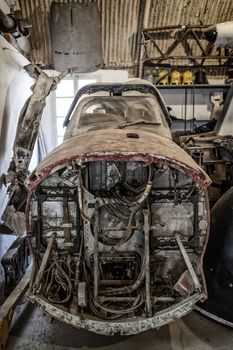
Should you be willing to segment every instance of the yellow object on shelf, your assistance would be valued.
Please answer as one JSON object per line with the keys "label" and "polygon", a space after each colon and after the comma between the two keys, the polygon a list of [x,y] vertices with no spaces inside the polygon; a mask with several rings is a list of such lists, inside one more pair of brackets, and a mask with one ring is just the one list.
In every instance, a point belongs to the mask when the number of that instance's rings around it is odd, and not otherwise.
{"label": "yellow object on shelf", "polygon": [[185,85],[189,85],[193,84],[193,75],[192,71],[189,70],[185,70],[183,74],[183,84]]}
{"label": "yellow object on shelf", "polygon": [[168,71],[166,70],[160,70],[159,73],[159,78],[163,78],[159,81],[159,85],[169,85],[169,78]]}
{"label": "yellow object on shelf", "polygon": [[177,70],[173,70],[171,73],[171,79],[170,84],[173,85],[180,85],[181,83],[181,73]]}

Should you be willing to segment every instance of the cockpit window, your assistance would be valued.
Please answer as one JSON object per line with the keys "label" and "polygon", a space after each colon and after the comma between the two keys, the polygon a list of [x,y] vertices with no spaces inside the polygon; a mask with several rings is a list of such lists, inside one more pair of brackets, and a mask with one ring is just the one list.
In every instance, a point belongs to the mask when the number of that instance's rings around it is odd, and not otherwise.
{"label": "cockpit window", "polygon": [[82,103],[81,115],[80,115],[78,128],[90,126],[94,124],[106,122],[107,123],[119,124],[124,123],[131,123],[137,121],[145,121],[158,124],[167,124],[164,116],[159,104],[156,104],[153,98],[144,96],[142,97],[117,97],[119,96],[112,97],[108,97],[94,97],[85,99]]}
{"label": "cockpit window", "polygon": [[78,104],[73,113],[72,117],[65,134],[65,139],[67,139],[80,133],[80,132],[98,130],[112,128],[135,128],[144,129],[167,137],[171,137],[170,128],[167,122],[165,113],[162,108],[159,101],[154,96],[142,94],[140,95],[132,95],[132,92],[127,92],[127,95],[119,96],[99,95],[85,96]]}

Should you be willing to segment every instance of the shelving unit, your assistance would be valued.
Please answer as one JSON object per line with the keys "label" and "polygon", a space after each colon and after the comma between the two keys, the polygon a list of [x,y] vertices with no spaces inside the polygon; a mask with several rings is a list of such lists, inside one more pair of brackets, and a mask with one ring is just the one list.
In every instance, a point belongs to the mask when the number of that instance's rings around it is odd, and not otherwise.
{"label": "shelving unit", "polygon": [[218,84],[216,85],[156,85],[156,87],[160,92],[164,99],[167,106],[171,107],[171,114],[178,119],[185,120],[190,120],[194,119],[198,121],[208,121],[210,118],[213,105],[211,102],[211,95],[219,93],[219,94],[223,94],[223,100],[225,101],[228,92],[231,85]]}

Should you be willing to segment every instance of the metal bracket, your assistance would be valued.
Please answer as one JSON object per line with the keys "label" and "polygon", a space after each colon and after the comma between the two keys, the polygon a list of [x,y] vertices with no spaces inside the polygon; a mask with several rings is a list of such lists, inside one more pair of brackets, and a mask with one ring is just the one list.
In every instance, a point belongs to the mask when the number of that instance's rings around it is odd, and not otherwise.
{"label": "metal bracket", "polygon": [[191,276],[193,280],[195,288],[196,289],[194,290],[201,291],[201,285],[199,281],[195,271],[190,260],[188,255],[183,244],[179,234],[177,233],[176,235],[175,233],[175,237],[179,248],[182,256],[185,262]]}

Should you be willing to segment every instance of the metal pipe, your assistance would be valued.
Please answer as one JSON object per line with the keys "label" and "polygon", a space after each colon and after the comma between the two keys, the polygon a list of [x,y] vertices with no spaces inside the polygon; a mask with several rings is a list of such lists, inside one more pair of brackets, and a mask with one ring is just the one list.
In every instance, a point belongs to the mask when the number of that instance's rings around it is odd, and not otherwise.
{"label": "metal pipe", "polygon": [[82,188],[83,190],[82,179],[81,171],[80,169],[78,176],[79,182],[77,190],[78,192],[78,200],[79,208],[81,216],[84,219],[88,219],[86,220],[90,221],[90,218],[88,217],[84,211],[83,202],[83,197]]}
{"label": "metal pipe", "polygon": [[[135,297],[115,297],[117,296],[111,297],[99,296],[98,300],[100,303],[109,302],[107,301],[116,302],[130,302],[135,300],[137,298]],[[153,301],[155,303],[163,303],[174,302],[175,300],[175,298],[164,296],[166,297],[161,297],[151,296],[151,301]]]}
{"label": "metal pipe", "polygon": [[184,130],[186,133],[187,129],[187,89],[185,89],[185,117]]}
{"label": "metal pipe", "polygon": [[143,56],[142,49],[141,36],[143,29],[144,24],[145,12],[147,0],[141,0],[139,6],[139,11],[138,24],[137,33],[138,31],[137,47],[139,47],[137,58],[137,60],[139,63],[138,72],[137,72],[139,77],[142,78],[142,64],[141,59]]}
{"label": "metal pipe", "polygon": [[79,243],[81,242],[80,235],[80,221],[81,223],[80,216],[79,204],[78,197],[78,188],[76,194],[77,199],[75,200],[76,206],[76,238],[78,239]]}
{"label": "metal pipe", "polygon": [[167,296],[163,297],[151,297],[152,300],[156,303],[163,303],[174,302],[175,300],[176,299],[172,297],[168,297]]}
{"label": "metal pipe", "polygon": [[97,300],[98,296],[99,277],[99,267],[98,269],[99,261],[99,252],[98,248],[99,230],[99,215],[98,211],[99,205],[98,201],[96,201],[96,207],[97,217],[96,221],[94,225],[94,299]]}
{"label": "metal pipe", "polygon": [[193,111],[193,123],[192,130],[194,133],[195,119],[195,85],[193,82],[192,97]]}
{"label": "metal pipe", "polygon": [[195,271],[190,260],[188,255],[182,242],[179,234],[177,232],[175,235],[176,240],[182,256],[185,262],[191,276],[193,280],[195,288],[195,290],[201,290],[201,285],[199,281]]}
{"label": "metal pipe", "polygon": [[139,204],[143,203],[146,198],[147,198],[151,190],[153,181],[152,180],[152,170],[151,166],[149,166],[149,170],[148,181],[144,191],[140,197],[137,201],[137,204]]}
{"label": "metal pipe", "polygon": [[79,303],[78,296],[79,280],[80,270],[80,266],[82,255],[84,239],[83,236],[83,232],[79,231],[79,233],[81,236],[79,252],[79,254],[76,265],[75,277],[74,282],[74,286],[73,297],[70,309],[71,313],[76,314],[78,313],[78,307]]}
{"label": "metal pipe", "polygon": [[37,275],[35,282],[33,287],[34,293],[38,292],[41,280],[45,269],[51,252],[53,244],[56,236],[54,232],[51,237],[48,240],[48,242],[46,250],[41,263],[40,268]]}
{"label": "metal pipe", "polygon": [[16,21],[10,16],[6,14],[1,10],[0,11],[0,25],[1,23],[4,27],[3,31],[4,30],[10,30],[8,31],[12,32],[16,31],[17,27]]}
{"label": "metal pipe", "polygon": [[79,209],[81,213],[83,212],[83,208],[82,195],[82,184],[81,173],[79,173],[78,178],[79,178],[79,182],[77,190],[78,192],[78,197]]}
{"label": "metal pipe", "polygon": [[145,281],[146,299],[146,314],[149,316],[151,316],[152,312],[151,308],[150,289],[150,260],[149,233],[149,210],[143,210],[144,220],[144,225],[143,229],[144,233],[144,240],[145,248],[144,246],[145,252]]}
{"label": "metal pipe", "polygon": [[146,33],[147,32],[156,31],[172,29],[186,29],[190,28],[195,29],[195,28],[199,29],[204,28],[202,29],[210,27],[212,25],[208,25],[209,24],[205,25],[171,25],[156,27],[152,27],[146,28],[142,31]]}
{"label": "metal pipe", "polygon": [[193,59],[201,59],[205,58],[209,60],[209,59],[213,60],[226,59],[230,59],[228,58],[233,56],[219,55],[204,56],[196,55],[182,55],[184,56],[178,55],[172,55],[168,54],[168,56],[165,52],[164,56],[160,56],[147,58],[143,59],[143,62],[150,61],[160,61],[172,59],[188,59],[186,60]]}
{"label": "metal pipe", "polygon": [[63,228],[65,241],[66,243],[69,242],[70,244],[71,240],[71,231],[72,223],[70,222],[69,215],[68,198],[68,192],[64,190],[63,201]]}
{"label": "metal pipe", "polygon": [[100,285],[103,286],[125,286],[132,285],[134,281],[132,280],[100,280]]}
{"label": "metal pipe", "polygon": [[135,297],[108,297],[102,296],[98,298],[98,300],[100,303],[109,302],[109,301],[114,302],[131,302],[135,300],[137,298]]}

